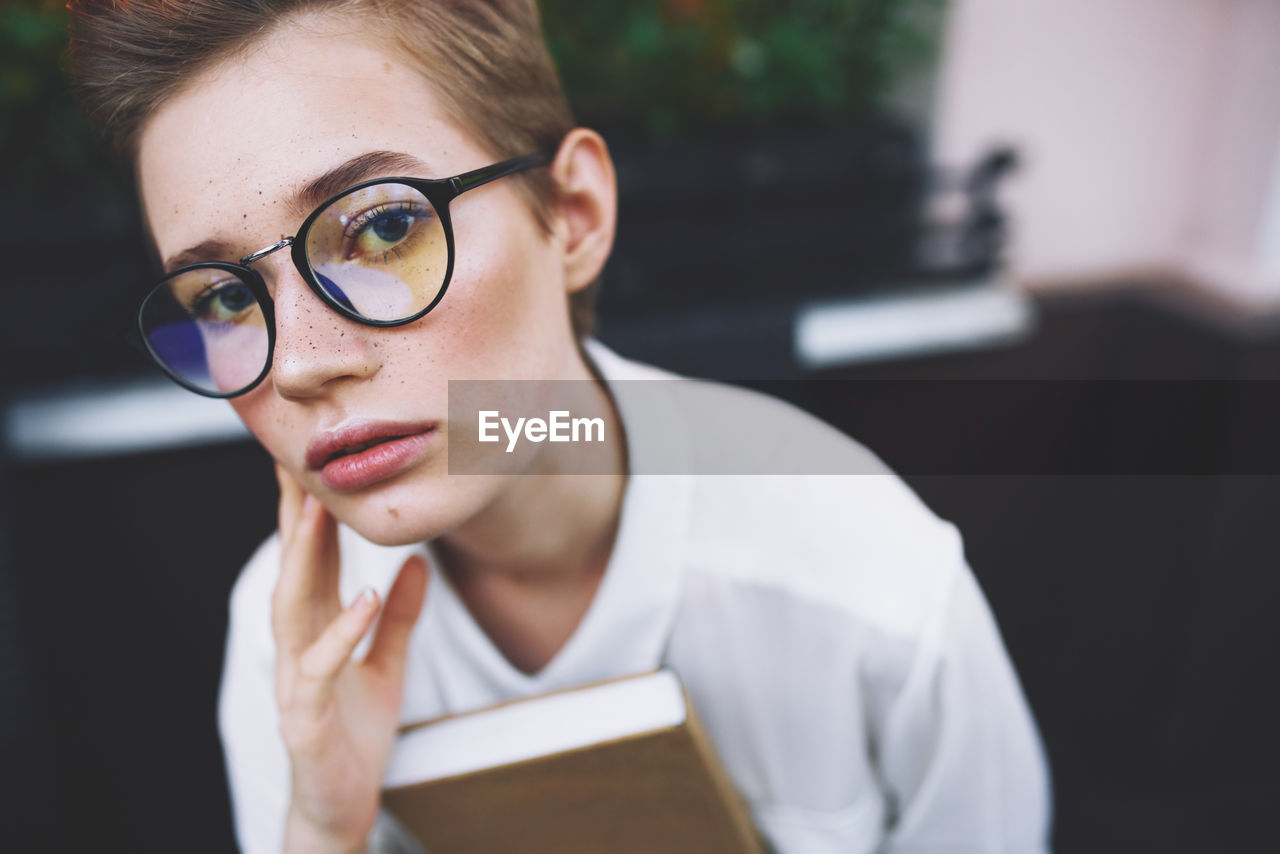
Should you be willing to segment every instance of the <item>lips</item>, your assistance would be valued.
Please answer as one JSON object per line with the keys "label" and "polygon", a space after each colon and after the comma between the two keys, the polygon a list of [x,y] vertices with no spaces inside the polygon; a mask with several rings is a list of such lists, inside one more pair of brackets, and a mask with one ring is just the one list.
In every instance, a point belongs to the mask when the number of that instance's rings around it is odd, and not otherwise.
{"label": "lips", "polygon": [[317,472],[327,487],[338,492],[350,492],[396,476],[414,463],[428,447],[437,426],[433,422],[417,423],[365,422],[350,425],[320,434],[307,446],[306,459],[307,468]]}

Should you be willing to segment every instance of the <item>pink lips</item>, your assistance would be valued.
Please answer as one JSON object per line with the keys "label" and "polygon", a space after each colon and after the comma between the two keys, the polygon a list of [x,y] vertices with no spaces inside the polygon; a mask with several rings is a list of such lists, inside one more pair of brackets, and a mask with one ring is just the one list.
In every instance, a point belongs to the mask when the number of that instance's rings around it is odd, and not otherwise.
{"label": "pink lips", "polygon": [[354,424],[321,434],[309,443],[306,455],[307,468],[319,472],[321,479],[328,488],[338,492],[351,492],[393,477],[412,465],[427,447],[436,428],[434,423],[365,422]]}

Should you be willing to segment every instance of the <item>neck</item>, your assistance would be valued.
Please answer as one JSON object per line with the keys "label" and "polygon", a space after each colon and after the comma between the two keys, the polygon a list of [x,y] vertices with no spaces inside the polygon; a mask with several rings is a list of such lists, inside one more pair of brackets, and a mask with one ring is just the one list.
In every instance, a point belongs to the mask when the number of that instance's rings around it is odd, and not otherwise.
{"label": "neck", "polygon": [[[549,589],[578,585],[603,571],[613,547],[626,486],[626,452],[620,417],[601,381],[597,379],[591,386],[594,410],[604,414],[604,435],[621,439],[611,443],[603,467],[592,467],[601,474],[564,474],[551,467],[539,467],[538,474],[509,475],[509,483],[488,506],[434,543],[452,580],[502,579],[514,584]],[[576,380],[594,380],[578,349],[574,347],[566,378]]]}
{"label": "neck", "polygon": [[[619,437],[608,445],[602,462],[592,466],[593,474],[571,474],[555,471],[555,464],[536,466],[533,473],[508,476],[508,484],[486,508],[433,543],[443,569],[478,624],[513,665],[528,674],[540,670],[567,641],[589,607],[607,565],[616,537],[627,478],[622,423],[601,381],[592,383],[593,410],[604,415],[606,436]],[[576,366],[570,379],[588,380],[593,377],[575,349]]]}

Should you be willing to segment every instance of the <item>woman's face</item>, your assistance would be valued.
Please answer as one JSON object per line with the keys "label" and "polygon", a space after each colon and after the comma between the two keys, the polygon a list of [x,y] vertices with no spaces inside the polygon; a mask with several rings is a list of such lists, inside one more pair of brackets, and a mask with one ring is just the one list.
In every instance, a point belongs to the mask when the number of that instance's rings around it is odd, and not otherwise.
{"label": "woman's face", "polygon": [[[277,331],[272,372],[257,388],[231,402],[244,422],[278,462],[343,521],[378,543],[418,542],[447,532],[494,500],[506,481],[494,476],[447,477],[448,379],[576,378],[578,359],[566,311],[566,227],[557,219],[549,236],[541,230],[514,179],[506,178],[468,192],[450,205],[457,250],[452,280],[444,300],[427,316],[402,328],[374,328],[340,317],[310,290],[283,250],[254,263],[273,294]],[[148,222],[162,259],[170,267],[201,260],[234,261],[295,232],[317,201],[307,199],[308,185],[342,167],[344,184],[391,175],[431,178],[452,176],[498,160],[446,114],[433,87],[389,49],[344,27],[313,20],[307,26],[285,25],[242,57],[206,71],[162,106],[142,131],[137,173]],[[370,153],[384,153],[372,172],[357,167]],[[360,451],[364,442],[405,435]]]}

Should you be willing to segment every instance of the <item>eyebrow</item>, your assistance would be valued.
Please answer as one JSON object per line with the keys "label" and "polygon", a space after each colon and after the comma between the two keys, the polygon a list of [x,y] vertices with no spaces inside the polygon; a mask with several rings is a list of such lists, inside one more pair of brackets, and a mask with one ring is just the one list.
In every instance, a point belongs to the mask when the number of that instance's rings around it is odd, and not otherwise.
{"label": "eyebrow", "polygon": [[[388,151],[370,151],[353,157],[308,182],[288,197],[288,205],[302,216],[352,185],[373,177],[418,175],[427,174],[430,170],[421,160],[407,153]],[[241,257],[226,240],[210,239],[171,255],[164,263],[163,268],[166,273],[187,265],[211,261],[237,261]]]}
{"label": "eyebrow", "polygon": [[211,261],[219,261],[238,260],[238,255],[233,259],[230,245],[223,240],[206,240],[201,243],[183,250],[167,259],[163,265],[163,269],[166,274],[184,266]]}
{"label": "eyebrow", "polygon": [[427,166],[417,158],[406,153],[389,151],[371,151],[356,156],[322,174],[299,189],[290,199],[291,206],[304,214],[352,185],[373,177],[398,175],[403,177],[408,173],[425,174]]}

